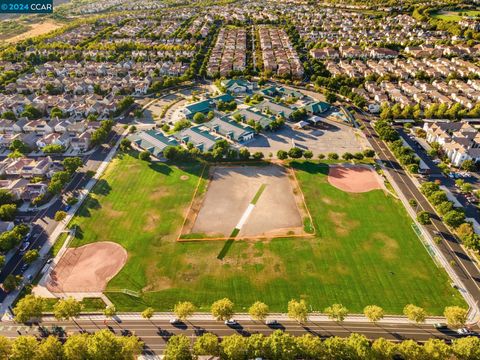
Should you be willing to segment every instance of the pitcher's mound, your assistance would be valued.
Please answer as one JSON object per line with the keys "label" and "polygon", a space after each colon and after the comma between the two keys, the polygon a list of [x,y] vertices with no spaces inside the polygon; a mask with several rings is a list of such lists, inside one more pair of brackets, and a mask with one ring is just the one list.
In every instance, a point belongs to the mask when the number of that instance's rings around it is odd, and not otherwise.
{"label": "pitcher's mound", "polygon": [[75,248],[68,249],[53,270],[47,283],[48,290],[54,293],[65,292],[102,292],[105,288],[109,280],[113,278],[122,268],[126,262],[128,256],[127,252],[121,245],[111,242],[99,242]]}
{"label": "pitcher's mound", "polygon": [[378,175],[371,167],[358,165],[347,165],[345,166],[330,166],[328,176],[328,182],[333,186],[343,191],[356,193],[367,192],[376,189],[381,189],[382,187],[381,181]]}

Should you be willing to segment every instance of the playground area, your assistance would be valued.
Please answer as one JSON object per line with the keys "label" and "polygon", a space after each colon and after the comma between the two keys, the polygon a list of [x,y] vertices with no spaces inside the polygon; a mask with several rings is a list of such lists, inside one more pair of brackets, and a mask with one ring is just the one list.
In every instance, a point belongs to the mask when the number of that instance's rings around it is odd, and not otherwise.
{"label": "playground area", "polygon": [[303,219],[307,216],[301,195],[301,191],[296,183],[294,174],[285,167],[277,165],[247,166],[237,165],[233,166],[217,166],[210,169],[208,189],[205,194],[200,195],[195,198],[186,219],[186,223],[182,233],[182,239],[204,239],[237,237],[238,238],[267,237],[267,238],[303,234]]}
{"label": "playground area", "polygon": [[105,289],[108,282],[111,279],[120,271],[126,262],[128,256],[127,252],[121,245],[111,242],[99,242],[75,248],[68,249],[50,274],[46,288],[53,293],[88,292],[101,292]]}

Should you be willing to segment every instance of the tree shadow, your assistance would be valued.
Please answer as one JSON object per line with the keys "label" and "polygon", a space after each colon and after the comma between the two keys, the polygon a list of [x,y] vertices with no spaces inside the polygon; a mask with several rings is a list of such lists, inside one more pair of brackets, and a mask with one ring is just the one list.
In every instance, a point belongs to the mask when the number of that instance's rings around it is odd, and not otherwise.
{"label": "tree shadow", "polygon": [[96,184],[91,191],[92,193],[97,195],[101,195],[105,196],[109,194],[112,189],[108,182],[104,179],[99,179]]}
{"label": "tree shadow", "polygon": [[328,164],[311,162],[312,161],[301,161],[303,162],[295,161],[291,161],[290,164],[291,167],[296,170],[300,170],[306,172],[310,174],[319,174],[328,175],[329,171],[329,167]]}
{"label": "tree shadow", "polygon": [[84,202],[77,213],[78,216],[83,217],[91,217],[91,211],[89,210],[98,210],[102,207],[99,201],[89,195],[87,195],[86,200],[85,198]]}

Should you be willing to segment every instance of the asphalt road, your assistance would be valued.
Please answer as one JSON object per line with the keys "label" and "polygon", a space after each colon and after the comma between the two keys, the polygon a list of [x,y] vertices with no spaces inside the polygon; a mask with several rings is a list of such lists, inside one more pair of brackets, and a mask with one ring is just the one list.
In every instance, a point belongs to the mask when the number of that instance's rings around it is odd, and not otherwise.
{"label": "asphalt road", "polygon": [[[420,324],[376,323],[347,322],[337,323],[332,321],[308,322],[301,324],[294,321],[285,321],[274,327],[270,327],[258,321],[241,321],[238,327],[230,327],[219,321],[207,320],[181,323],[175,326],[171,324],[166,320],[126,320],[120,323],[110,320],[106,322],[92,318],[91,320],[81,320],[65,322],[43,322],[38,324],[45,328],[51,330],[53,325],[61,326],[67,335],[84,331],[92,333],[104,329],[108,329],[118,335],[122,335],[122,331],[127,330],[138,337],[145,343],[144,352],[149,353],[161,354],[165,347],[166,343],[172,335],[183,334],[191,338],[192,343],[196,337],[208,332],[215,334],[220,338],[230,335],[237,334],[248,336],[257,333],[261,333],[267,335],[279,329],[295,336],[300,336],[308,333],[324,338],[335,336],[345,337],[354,332],[363,334],[371,340],[381,337],[394,341],[400,341],[408,339],[413,339],[420,342],[433,338],[443,339],[448,342],[460,336],[452,329],[435,329],[432,325]],[[31,335],[40,336],[37,325],[32,326],[1,324],[0,329],[0,334],[9,337],[15,337],[19,335]],[[479,328],[472,329],[478,334]]]}
{"label": "asphalt road", "polygon": [[438,247],[445,257],[448,262],[455,261],[453,269],[463,284],[465,288],[472,296],[476,300],[480,299],[480,272],[473,261],[461,246],[457,240],[438,217],[434,210],[397,161],[384,142],[380,140],[372,127],[368,118],[361,114],[357,116],[363,120],[366,127],[365,132],[367,137],[379,158],[383,163],[393,178],[400,189],[407,199],[414,199],[418,202],[418,207],[417,211],[424,210],[432,214],[432,224],[424,226],[432,236],[442,236],[442,240]]}
{"label": "asphalt road", "polygon": [[[411,146],[417,155],[430,169],[431,173],[428,180],[432,181],[439,180],[441,184],[445,186],[455,195],[457,199],[462,205],[468,218],[480,219],[480,214],[476,206],[467,201],[464,195],[460,193],[455,185],[455,180],[443,174],[440,168],[435,164],[422,147],[415,144],[408,136],[401,127],[396,127],[396,129],[404,140]],[[477,179],[473,178],[469,179],[475,181]],[[467,183],[468,179],[465,179]]]}
{"label": "asphalt road", "polygon": [[[112,131],[106,143],[108,145],[103,145],[98,148],[91,154],[84,158],[84,166],[79,172],[75,174],[72,180],[66,187],[63,192],[63,197],[58,199],[50,206],[46,209],[21,215],[17,218],[27,220],[26,223],[31,222],[32,227],[31,231],[31,235],[29,240],[30,244],[27,250],[36,249],[40,250],[45,244],[52,233],[58,224],[54,219],[55,213],[59,210],[63,209],[66,205],[63,199],[65,199],[78,189],[84,188],[90,179],[87,175],[87,171],[95,171],[107,156],[110,149],[110,143],[113,144],[118,140],[119,136],[115,131]],[[0,283],[10,274],[22,275],[25,270],[24,265],[25,264],[19,251],[5,264],[0,274]],[[0,303],[4,300],[7,294],[0,287]],[[44,259],[45,263],[48,260]]]}

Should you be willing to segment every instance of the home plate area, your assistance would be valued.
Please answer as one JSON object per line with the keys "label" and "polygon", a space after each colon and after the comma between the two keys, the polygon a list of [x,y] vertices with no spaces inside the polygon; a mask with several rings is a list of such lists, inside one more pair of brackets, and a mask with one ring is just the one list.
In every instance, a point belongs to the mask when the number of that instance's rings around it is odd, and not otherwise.
{"label": "home plate area", "polygon": [[299,235],[303,234],[303,219],[300,189],[295,188],[294,174],[285,168],[277,165],[253,166],[236,166],[217,166],[210,169],[208,188],[204,196],[196,199],[193,204],[187,219],[187,223],[182,234],[187,239],[218,239],[234,237],[241,238],[274,237]]}

